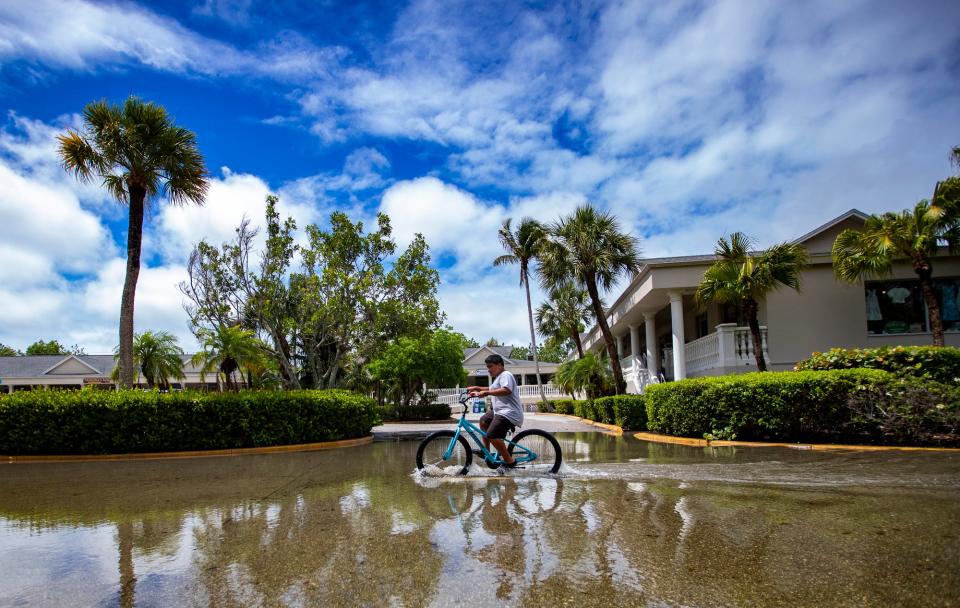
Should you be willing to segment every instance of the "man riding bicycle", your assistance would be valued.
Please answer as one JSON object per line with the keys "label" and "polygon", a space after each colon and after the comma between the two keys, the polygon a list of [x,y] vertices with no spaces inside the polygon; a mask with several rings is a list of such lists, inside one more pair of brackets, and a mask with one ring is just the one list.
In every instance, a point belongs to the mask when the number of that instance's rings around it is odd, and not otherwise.
{"label": "man riding bicycle", "polygon": [[524,419],[523,411],[514,376],[510,372],[505,370],[504,360],[499,354],[492,354],[485,359],[485,363],[492,380],[489,387],[471,386],[466,389],[472,397],[492,397],[493,407],[480,418],[479,425],[486,435],[483,440],[485,447],[494,446],[504,464],[497,470],[502,474],[507,468],[513,468],[517,465],[504,440],[508,433],[521,426]]}

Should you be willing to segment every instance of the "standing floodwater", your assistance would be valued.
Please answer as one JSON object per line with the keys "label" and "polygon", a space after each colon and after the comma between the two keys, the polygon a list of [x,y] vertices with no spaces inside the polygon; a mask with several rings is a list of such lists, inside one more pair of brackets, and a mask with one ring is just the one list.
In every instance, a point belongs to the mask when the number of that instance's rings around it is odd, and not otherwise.
{"label": "standing floodwater", "polygon": [[950,606],[960,604],[960,454],[925,452],[815,452],[784,449],[705,449],[643,443],[631,438],[592,434],[559,434],[567,464],[558,477],[518,473],[500,478],[478,467],[468,477],[414,474],[416,442],[392,442],[328,452],[163,461],[12,465],[0,469],[0,606],[355,606],[359,605],[690,606]]}

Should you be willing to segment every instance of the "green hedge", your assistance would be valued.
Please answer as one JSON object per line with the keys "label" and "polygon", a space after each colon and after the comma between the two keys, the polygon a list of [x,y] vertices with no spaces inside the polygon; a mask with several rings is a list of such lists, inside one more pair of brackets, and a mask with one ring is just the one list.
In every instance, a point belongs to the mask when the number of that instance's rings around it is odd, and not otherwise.
{"label": "green hedge", "polygon": [[824,353],[815,353],[809,358],[798,363],[794,368],[798,371],[807,371],[862,368],[880,369],[886,371],[931,379],[942,383],[955,384],[960,383],[960,349],[949,347],[917,346],[897,346],[866,349],[832,349]]}
{"label": "green hedge", "polygon": [[451,418],[451,409],[449,405],[441,403],[432,403],[423,405],[411,405],[407,406],[390,404],[386,404],[377,407],[382,420],[403,421],[443,420]]}
{"label": "green hedge", "polygon": [[629,429],[640,431],[647,429],[647,421],[646,400],[644,395],[631,394],[602,397],[593,400],[592,413],[597,417],[590,417],[591,420],[613,424]]}
{"label": "green hedge", "polygon": [[551,401],[551,404],[554,408],[555,413],[569,415],[575,415],[575,405],[577,401],[573,399],[564,399],[562,400],[555,400]]}
{"label": "green hedge", "polygon": [[16,392],[0,399],[0,454],[91,454],[241,448],[338,440],[368,435],[378,419],[373,399],[343,390],[309,391],[253,391],[222,393],[88,390],[78,391],[36,390]]}
{"label": "green hedge", "polygon": [[648,426],[650,430],[679,436],[753,440],[773,439],[782,440],[816,439],[908,443],[953,443],[960,428],[960,397],[957,388],[932,381],[895,375],[881,370],[853,369],[849,370],[762,373],[692,379],[649,386],[646,391]]}

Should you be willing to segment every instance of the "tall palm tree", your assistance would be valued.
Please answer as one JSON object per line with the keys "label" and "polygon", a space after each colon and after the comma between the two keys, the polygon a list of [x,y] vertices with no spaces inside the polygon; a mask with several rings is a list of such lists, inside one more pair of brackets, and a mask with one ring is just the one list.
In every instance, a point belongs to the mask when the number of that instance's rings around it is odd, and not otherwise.
{"label": "tall palm tree", "polygon": [[609,290],[621,275],[638,271],[640,264],[638,242],[636,238],[622,231],[616,218],[611,214],[599,211],[589,204],[577,208],[571,216],[551,225],[548,230],[552,238],[547,240],[539,256],[541,274],[544,286],[552,287],[570,279],[578,288],[586,290],[590,297],[593,312],[603,337],[611,363],[617,394],[625,392],[625,384],[616,346],[608,324],[600,295],[600,289]]}
{"label": "tall palm tree", "polygon": [[547,302],[542,303],[536,310],[536,322],[541,335],[552,337],[559,340],[572,339],[578,351],[578,358],[584,358],[584,352],[580,334],[584,329],[585,325],[593,319],[593,313],[590,306],[587,293],[577,288],[569,279],[550,289]]}
{"label": "tall palm tree", "polygon": [[126,273],[121,303],[119,337],[119,379],[122,387],[132,386],[134,372],[133,351],[135,293],[139,273],[145,203],[163,194],[171,204],[179,205],[191,202],[202,205],[208,188],[204,160],[197,146],[194,133],[175,125],[162,107],[130,96],[121,107],[104,101],[92,102],[83,109],[83,132],[71,131],[59,136],[59,154],[64,167],[84,183],[95,178],[102,178],[102,184],[117,201],[129,206]]}
{"label": "tall palm tree", "polygon": [[263,347],[252,331],[235,326],[231,327],[221,326],[213,330],[202,328],[198,333],[201,343],[201,351],[192,356],[191,363],[201,366],[200,373],[202,380],[208,372],[214,371],[223,376],[224,383],[230,390],[238,390],[238,385],[234,379],[234,373],[242,368],[249,369],[259,369],[264,367]]}
{"label": "tall palm tree", "polygon": [[730,239],[720,238],[714,253],[718,258],[706,272],[696,292],[696,299],[700,304],[732,302],[739,304],[750,328],[757,367],[758,371],[766,371],[766,363],[763,355],[762,342],[758,318],[759,301],[781,286],[786,286],[799,291],[802,271],[806,265],[808,257],[805,249],[800,245],[785,243],[776,245],[758,254],[751,252],[752,240],[740,231],[730,235]]}
{"label": "tall palm tree", "polygon": [[956,203],[946,197],[942,186],[938,184],[938,192],[933,203],[923,200],[917,203],[913,209],[872,215],[868,217],[862,230],[849,229],[842,232],[835,241],[832,250],[835,274],[842,281],[855,283],[868,276],[882,277],[891,275],[895,260],[908,260],[918,277],[929,315],[934,346],[944,346],[944,335],[941,314],[932,279],[933,268],[932,259],[941,245],[946,245],[953,254],[960,248],[960,216]]}
{"label": "tall palm tree", "polygon": [[[157,386],[169,387],[169,379],[183,380],[185,378],[183,370],[183,351],[178,344],[175,336],[165,331],[154,332],[149,330],[135,335],[133,348],[135,366],[146,381],[149,388]],[[119,360],[119,345],[115,350],[115,359]]]}
{"label": "tall palm tree", "polygon": [[525,288],[531,341],[531,350],[534,362],[538,389],[543,403],[548,403],[541,380],[529,284],[529,275],[530,265],[537,256],[546,236],[545,228],[538,222],[530,218],[523,218],[515,233],[511,227],[512,220],[508,218],[503,223],[498,233],[501,244],[508,253],[497,257],[494,261],[494,267],[509,264],[520,264],[520,285]]}

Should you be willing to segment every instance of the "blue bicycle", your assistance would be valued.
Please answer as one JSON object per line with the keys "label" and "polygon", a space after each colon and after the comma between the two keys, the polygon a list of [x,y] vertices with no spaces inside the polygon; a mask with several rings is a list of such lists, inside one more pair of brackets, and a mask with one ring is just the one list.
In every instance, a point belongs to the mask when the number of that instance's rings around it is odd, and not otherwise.
{"label": "blue bicycle", "polygon": [[[455,467],[456,474],[465,475],[471,466],[474,454],[482,456],[488,467],[495,469],[504,463],[495,450],[485,448],[482,439],[486,435],[480,428],[466,420],[468,393],[464,392],[459,396],[459,402],[463,407],[463,412],[455,430],[443,430],[432,433],[419,444],[416,457],[417,469],[432,467],[442,468]],[[551,433],[538,429],[529,429],[516,434],[512,440],[506,439],[507,448],[517,463],[516,468],[540,473],[558,473],[562,463],[562,453],[558,442]],[[472,449],[466,436],[471,437],[477,445],[478,449]]]}

